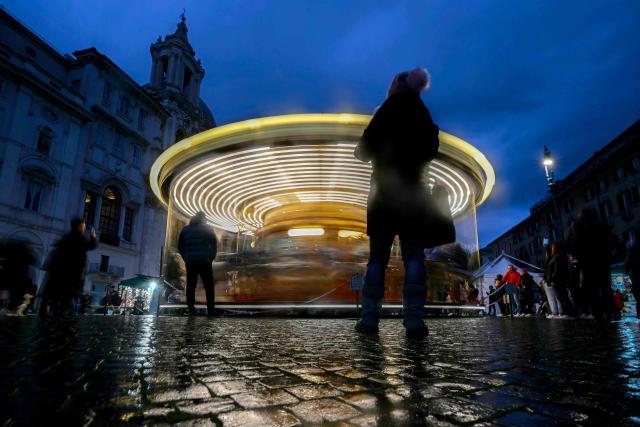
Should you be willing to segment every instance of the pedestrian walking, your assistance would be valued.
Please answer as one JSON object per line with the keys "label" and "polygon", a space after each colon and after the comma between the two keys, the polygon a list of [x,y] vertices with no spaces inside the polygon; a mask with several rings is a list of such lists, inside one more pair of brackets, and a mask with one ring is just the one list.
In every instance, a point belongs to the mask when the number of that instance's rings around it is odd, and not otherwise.
{"label": "pedestrian walking", "polygon": [[509,301],[511,313],[513,315],[519,314],[521,310],[518,294],[518,289],[520,286],[521,281],[521,277],[513,265],[509,264],[507,268],[507,272],[502,276],[502,281],[505,285],[505,293],[507,294]]}
{"label": "pedestrian walking", "polygon": [[36,259],[33,252],[26,241],[14,239],[6,239],[0,242],[0,289],[4,289],[9,292],[8,305],[8,309],[13,311],[23,304],[25,295],[31,293],[32,280],[29,274],[29,268],[34,264]]}
{"label": "pedestrian walking", "polygon": [[200,277],[205,291],[207,303],[207,314],[211,316],[215,315],[215,301],[213,277],[212,263],[216,256],[217,252],[217,238],[213,228],[206,223],[206,218],[204,212],[198,212],[191,219],[189,225],[183,228],[179,236],[178,247],[178,251],[184,261],[187,270],[186,285],[187,306],[189,314],[193,315],[196,313],[195,306],[195,293],[198,277]]}
{"label": "pedestrian walking", "polygon": [[562,316],[566,316],[575,317],[575,311],[568,294],[569,274],[568,258],[560,242],[554,242],[551,247],[551,257],[548,266],[549,275],[548,276],[548,283],[555,291],[556,297],[560,307],[558,310]]}
{"label": "pedestrian walking", "polygon": [[[423,180],[425,166],[437,155],[439,144],[438,136],[439,128],[433,122],[429,111],[420,98],[420,93],[429,86],[430,78],[425,69],[415,69],[395,75],[388,92],[387,98],[374,115],[355,150],[355,157],[364,162],[372,162],[373,170],[367,210],[367,232],[369,236],[370,252],[363,292],[361,320],[355,325],[357,330],[363,332],[377,332],[384,293],[385,270],[389,261],[391,248],[395,235],[399,236],[405,271],[403,291],[403,323],[409,335],[423,336],[428,334],[428,329],[423,320],[427,289],[424,249],[455,241],[455,232],[447,203],[446,212],[439,208]],[[434,187],[434,194],[439,202],[446,196],[446,189]]]}
{"label": "pedestrian walking", "polygon": [[87,252],[96,248],[97,244],[95,229],[91,229],[89,238],[86,237],[86,225],[83,219],[74,217],[71,221],[71,230],[55,243],[45,264],[44,268],[47,272],[39,311],[40,315],[47,315],[51,304],[53,314],[69,314],[74,301],[81,293],[83,286],[85,269],[87,257]]}
{"label": "pedestrian walking", "polygon": [[596,319],[602,319],[604,315],[610,320],[613,314],[613,294],[611,286],[611,269],[612,251],[615,244],[615,239],[608,227],[597,220],[593,211],[588,209],[583,209],[578,220],[572,224],[567,233],[568,252],[575,257],[579,263],[582,273],[583,286],[589,306],[591,312]]}
{"label": "pedestrian walking", "polygon": [[[636,303],[636,317],[640,319],[640,246],[636,237],[635,237],[629,242],[627,254],[625,261],[625,272],[630,276],[632,284],[631,291]],[[636,230],[635,236],[637,236],[640,230]]]}

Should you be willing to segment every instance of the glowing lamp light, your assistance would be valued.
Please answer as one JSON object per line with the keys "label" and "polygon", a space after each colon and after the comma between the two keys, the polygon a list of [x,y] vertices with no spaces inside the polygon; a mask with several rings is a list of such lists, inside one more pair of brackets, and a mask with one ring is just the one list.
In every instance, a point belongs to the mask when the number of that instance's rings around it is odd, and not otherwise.
{"label": "glowing lamp light", "polygon": [[363,237],[364,233],[352,230],[339,230],[338,232],[338,236],[342,238],[359,238]]}
{"label": "glowing lamp light", "polygon": [[549,158],[545,158],[543,161],[543,165],[545,166],[549,166],[553,165],[553,160]]}
{"label": "glowing lamp light", "polygon": [[149,289],[152,293],[157,285],[155,281],[150,281],[149,285]]}
{"label": "glowing lamp light", "polygon": [[290,237],[311,236],[319,236],[324,235],[325,231],[323,228],[317,227],[311,228],[296,228],[287,230]]}

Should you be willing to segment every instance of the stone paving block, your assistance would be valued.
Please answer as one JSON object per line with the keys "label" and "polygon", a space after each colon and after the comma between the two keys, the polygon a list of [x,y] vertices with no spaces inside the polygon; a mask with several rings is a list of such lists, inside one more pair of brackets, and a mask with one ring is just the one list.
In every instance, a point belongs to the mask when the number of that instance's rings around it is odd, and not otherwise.
{"label": "stone paving block", "polygon": [[172,424],[172,426],[177,427],[213,427],[217,425],[211,420],[207,418],[203,418],[201,419],[187,420]]}
{"label": "stone paving block", "polygon": [[351,405],[360,408],[360,409],[370,411],[376,408],[379,399],[375,396],[371,394],[365,393],[357,393],[341,397],[341,401],[342,400]]}
{"label": "stone paving block", "polygon": [[363,386],[363,385],[341,379],[335,379],[328,384],[334,387],[341,391],[346,392],[357,392],[367,390],[367,387]]}
{"label": "stone paving block", "polygon": [[303,400],[307,400],[320,398],[327,397],[334,397],[339,396],[343,394],[342,392],[330,386],[326,385],[304,384],[306,385],[301,385],[287,388],[288,392]]}
{"label": "stone paving block", "polygon": [[430,413],[451,419],[456,422],[465,423],[478,422],[483,418],[487,418],[495,415],[495,411],[476,402],[450,398],[439,398],[428,401],[425,405],[428,409]]}
{"label": "stone paving block", "polygon": [[224,427],[290,427],[300,425],[300,421],[296,417],[282,409],[276,409],[272,410],[250,410],[236,411],[219,415],[218,417],[222,422]]}
{"label": "stone paving block", "polygon": [[228,372],[216,373],[217,374],[203,376],[199,378],[202,382],[206,383],[215,382],[225,381],[238,380],[243,380],[244,378],[236,372],[232,371],[226,371]]}
{"label": "stone paving block", "polygon": [[274,369],[253,369],[251,370],[246,370],[238,371],[239,374],[246,378],[255,379],[267,377],[278,376],[282,374],[282,371]]}
{"label": "stone paving block", "polygon": [[293,404],[298,402],[297,398],[283,390],[263,390],[237,394],[231,396],[238,404],[247,409],[259,408],[271,406]]}
{"label": "stone paving block", "polygon": [[361,414],[359,411],[345,403],[332,399],[320,399],[316,400],[305,401],[290,407],[290,410],[303,421],[312,423],[335,422],[355,417]]}
{"label": "stone paving block", "polygon": [[156,403],[189,399],[202,399],[212,397],[206,386],[200,384],[196,384],[183,389],[180,388],[172,389],[157,393],[150,398],[151,401]]}
{"label": "stone paving block", "polygon": [[348,378],[357,379],[364,378],[368,377],[368,374],[362,371],[355,370],[353,369],[349,369],[351,370],[338,371],[334,372],[338,375]]}
{"label": "stone paving block", "polygon": [[258,385],[248,380],[233,380],[229,381],[212,382],[207,384],[216,396],[228,396],[233,394],[245,392],[252,391],[259,387]]}
{"label": "stone paving block", "polygon": [[259,382],[269,388],[273,388],[273,389],[286,387],[301,384],[305,382],[301,378],[291,375],[282,375],[280,376],[267,377],[259,379]]}
{"label": "stone paving block", "polygon": [[191,404],[182,404],[178,405],[178,409],[182,412],[194,415],[200,415],[215,414],[228,411],[235,409],[235,405],[233,400],[226,398],[215,398],[206,402]]}

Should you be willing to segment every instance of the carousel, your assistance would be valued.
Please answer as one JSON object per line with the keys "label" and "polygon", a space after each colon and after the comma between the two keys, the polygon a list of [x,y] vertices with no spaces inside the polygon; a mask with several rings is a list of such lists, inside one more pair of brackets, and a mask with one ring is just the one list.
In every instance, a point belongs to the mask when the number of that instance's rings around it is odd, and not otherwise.
{"label": "carousel", "polygon": [[[186,273],[176,248],[179,232],[196,212],[203,211],[218,235],[218,256],[214,264],[216,301],[232,303],[302,303],[317,302],[334,304],[354,301],[350,284],[352,276],[364,273],[368,255],[368,239],[366,235],[366,210],[372,165],[356,160],[353,151],[371,116],[351,114],[301,114],[260,118],[220,126],[177,142],[158,157],[151,170],[150,182],[153,192],[168,209],[163,277],[178,289],[184,289]],[[465,141],[441,130],[439,154],[424,170],[425,192],[438,183],[448,189],[450,209],[456,225],[457,242],[428,251],[426,261],[429,273],[429,303],[463,303],[465,289],[478,262],[476,209],[491,193],[495,180],[492,166],[481,152]],[[385,302],[400,302],[403,271],[398,242],[395,242],[387,274]],[[204,302],[204,292],[199,288],[197,299]],[[181,303],[180,297],[174,296],[173,302]]]}

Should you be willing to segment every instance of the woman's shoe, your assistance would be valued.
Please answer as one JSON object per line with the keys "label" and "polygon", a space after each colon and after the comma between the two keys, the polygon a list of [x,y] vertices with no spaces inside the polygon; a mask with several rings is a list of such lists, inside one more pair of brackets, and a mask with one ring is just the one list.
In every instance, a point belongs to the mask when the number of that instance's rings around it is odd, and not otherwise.
{"label": "woman's shoe", "polygon": [[362,333],[378,333],[379,329],[377,320],[363,318],[357,322],[355,326],[355,330]]}
{"label": "woman's shoe", "polygon": [[403,324],[406,330],[407,336],[412,337],[423,337],[428,336],[429,332],[427,326],[422,319],[413,317],[403,319]]}

